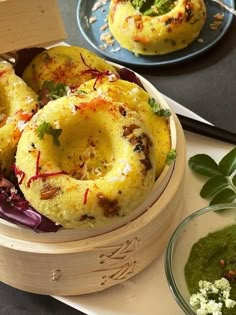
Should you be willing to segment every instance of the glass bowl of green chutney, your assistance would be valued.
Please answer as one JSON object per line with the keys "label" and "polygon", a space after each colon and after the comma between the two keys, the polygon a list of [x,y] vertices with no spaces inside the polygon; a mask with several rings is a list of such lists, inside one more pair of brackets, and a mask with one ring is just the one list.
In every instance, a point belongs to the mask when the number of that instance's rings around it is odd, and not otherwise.
{"label": "glass bowl of green chutney", "polygon": [[174,298],[185,313],[189,315],[208,315],[206,314],[232,315],[236,315],[236,203],[226,203],[211,206],[198,210],[188,216],[179,224],[169,240],[165,256],[165,269],[167,282]]}

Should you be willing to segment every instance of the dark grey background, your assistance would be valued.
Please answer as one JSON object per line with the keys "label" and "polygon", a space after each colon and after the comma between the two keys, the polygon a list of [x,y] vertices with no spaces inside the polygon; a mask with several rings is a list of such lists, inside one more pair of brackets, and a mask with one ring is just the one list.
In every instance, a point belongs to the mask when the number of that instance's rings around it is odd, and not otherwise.
{"label": "dark grey background", "polygon": [[[195,112],[219,127],[223,128],[236,132],[236,37],[236,21],[235,17],[231,27],[223,38],[213,49],[193,60],[176,66],[162,67],[154,67],[147,69],[142,68],[134,69],[143,75],[157,87],[159,91],[169,96],[187,108]],[[0,314],[19,315],[30,315],[34,314],[41,315],[57,314],[66,315],[83,314],[49,297],[26,293],[10,287],[0,282]],[[76,12],[77,0],[58,0],[58,2],[68,35],[67,43],[77,45],[91,49],[79,33],[76,20]]]}

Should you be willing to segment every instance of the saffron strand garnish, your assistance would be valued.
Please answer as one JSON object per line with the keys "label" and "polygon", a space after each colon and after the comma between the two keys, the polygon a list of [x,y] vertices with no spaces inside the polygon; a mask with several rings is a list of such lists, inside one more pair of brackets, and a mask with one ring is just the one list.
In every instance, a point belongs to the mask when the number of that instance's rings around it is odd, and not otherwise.
{"label": "saffron strand garnish", "polygon": [[98,69],[92,67],[86,63],[81,53],[80,52],[80,56],[82,60],[82,61],[87,68],[88,66],[88,69],[86,70],[84,70],[80,73],[84,74],[88,73],[94,75],[95,77],[95,81],[93,85],[93,89],[96,90],[96,85],[98,82],[100,80],[106,76],[114,75],[115,78],[112,80],[110,81],[113,82],[119,79],[116,73],[111,72],[108,70],[103,71],[99,71]]}
{"label": "saffron strand garnish", "polygon": [[31,183],[36,180],[40,178],[44,178],[60,175],[67,174],[67,172],[63,171],[57,171],[59,172],[55,172],[43,173],[35,175],[30,178],[27,183],[27,187],[30,187]]}
{"label": "saffron strand garnish", "polygon": [[25,174],[22,170],[18,169],[16,165],[14,164],[13,163],[12,168],[14,172],[16,177],[18,177],[19,175],[20,179],[18,181],[19,185],[22,184],[23,181],[25,177]]}
{"label": "saffron strand garnish", "polygon": [[60,175],[67,174],[67,172],[63,171],[52,172],[44,173],[40,173],[40,156],[41,154],[39,150],[38,153],[36,160],[36,168],[35,175],[31,176],[28,181],[27,183],[27,187],[30,187],[31,183],[36,180],[40,178],[44,178],[49,177]]}
{"label": "saffron strand garnish", "polygon": [[89,189],[88,187],[85,191],[84,195],[84,199],[83,204],[86,205],[87,203],[88,197]]}
{"label": "saffron strand garnish", "polygon": [[40,170],[39,164],[40,158],[40,156],[41,154],[39,150],[38,153],[36,160],[36,175],[38,175]]}

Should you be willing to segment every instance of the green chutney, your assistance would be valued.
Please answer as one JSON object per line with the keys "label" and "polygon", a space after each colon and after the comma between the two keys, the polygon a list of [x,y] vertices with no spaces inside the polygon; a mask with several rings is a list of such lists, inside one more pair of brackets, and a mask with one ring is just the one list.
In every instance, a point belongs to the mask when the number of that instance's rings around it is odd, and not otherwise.
{"label": "green chutney", "polygon": [[[212,282],[223,277],[229,280],[231,288],[230,294],[230,298],[236,301],[236,224],[224,229],[211,233],[194,244],[191,250],[189,258],[185,267],[185,276],[188,288],[191,294],[197,293],[199,290],[198,284],[200,280],[206,280]],[[236,307],[229,309],[224,307],[221,312],[225,315],[236,315]]]}
{"label": "green chutney", "polygon": [[177,0],[131,0],[132,5],[144,15],[149,16],[157,16],[165,14],[173,9],[175,5],[176,1]]}

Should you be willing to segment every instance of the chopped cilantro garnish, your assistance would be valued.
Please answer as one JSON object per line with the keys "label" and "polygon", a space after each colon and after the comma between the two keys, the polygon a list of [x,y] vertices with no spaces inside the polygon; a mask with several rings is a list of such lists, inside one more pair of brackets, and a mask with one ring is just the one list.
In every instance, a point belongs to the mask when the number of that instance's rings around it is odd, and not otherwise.
{"label": "chopped cilantro garnish", "polygon": [[45,134],[52,135],[54,144],[58,146],[60,146],[59,137],[61,135],[62,129],[54,129],[51,125],[51,124],[45,121],[38,126],[36,131],[39,138],[41,140],[43,139]]}
{"label": "chopped cilantro garnish", "polygon": [[42,87],[39,92],[39,96],[38,99],[42,106],[48,103],[49,101],[54,100],[67,95],[68,93],[69,88],[66,84],[62,83],[57,83],[51,80],[49,81],[45,80],[42,86]]}
{"label": "chopped cilantro garnish", "polygon": [[166,157],[166,164],[169,165],[174,161],[176,160],[176,158],[177,154],[175,149],[171,149],[168,153]]}
{"label": "chopped cilantro garnish", "polygon": [[159,116],[168,117],[172,114],[171,113],[169,109],[162,109],[159,103],[158,104],[154,98],[149,98],[148,101],[148,103],[152,109],[153,113]]}
{"label": "chopped cilantro garnish", "polygon": [[79,90],[76,90],[74,94],[76,95],[77,94],[88,94],[86,91],[78,89]]}

